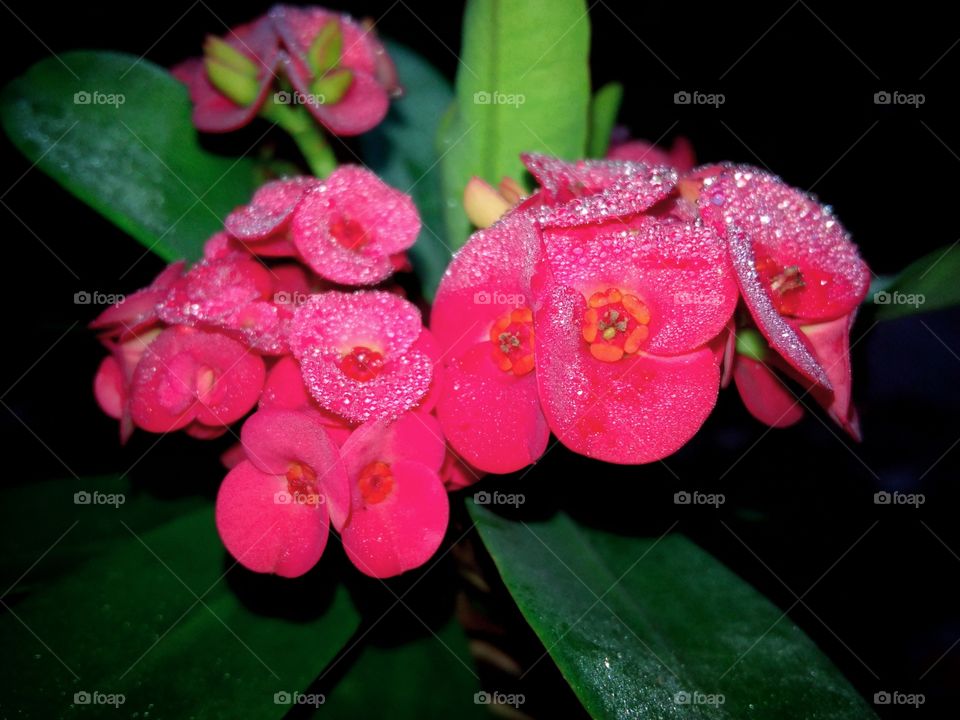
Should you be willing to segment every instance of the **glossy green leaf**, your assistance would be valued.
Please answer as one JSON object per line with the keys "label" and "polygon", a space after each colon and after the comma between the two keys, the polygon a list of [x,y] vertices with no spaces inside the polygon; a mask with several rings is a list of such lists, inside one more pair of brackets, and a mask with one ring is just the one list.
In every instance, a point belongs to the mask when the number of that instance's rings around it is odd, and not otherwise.
{"label": "glossy green leaf", "polygon": [[911,264],[885,287],[876,289],[872,287],[867,300],[877,306],[877,318],[883,320],[893,319],[917,313],[936,310],[960,304],[960,284],[956,281],[960,272],[960,247],[955,244],[941,248],[923,257]]}
{"label": "glossy green leaf", "polygon": [[594,158],[603,158],[608,150],[612,133],[623,98],[623,86],[616,82],[610,82],[595,92],[591,105],[588,147],[588,156]]}
{"label": "glossy green leaf", "polygon": [[479,689],[479,681],[468,649],[466,635],[455,618],[451,617],[434,635],[429,635],[395,646],[366,645],[353,665],[325,697],[325,702],[315,715],[319,718],[351,720],[358,718],[391,718],[395,720],[449,717],[462,719],[490,717],[487,707],[474,701]]}
{"label": "glossy green leaf", "polygon": [[392,102],[388,116],[378,127],[360,138],[366,163],[389,184],[412,195],[421,215],[423,227],[416,243],[409,253],[422,284],[425,296],[431,301],[452,254],[447,234],[441,190],[439,156],[434,142],[443,113],[452,101],[453,92],[449,82],[423,58],[403,45],[388,40],[387,49],[396,66],[400,80],[404,87],[404,96]]}
{"label": "glossy green leaf", "polygon": [[[128,495],[120,506],[89,503],[60,508],[49,517],[34,515],[31,545],[38,551],[7,583],[16,583],[4,601],[9,607],[0,619],[0,637],[8,665],[17,668],[17,683],[9,683],[0,701],[0,716],[26,718],[62,717],[78,710],[115,712],[112,707],[84,708],[74,704],[76,693],[124,695],[121,716],[157,718],[282,718],[289,708],[275,702],[275,693],[302,691],[346,643],[359,625],[359,617],[340,582],[321,576],[323,569],[296,581],[254,575],[236,566],[219,543],[209,501],[175,501],[178,514],[160,521],[155,500]],[[36,498],[26,505],[12,506],[13,497],[3,496],[4,522],[31,509],[30,503],[44,498],[60,506],[80,488],[109,495],[123,486],[104,480],[38,485]],[[52,561],[62,571],[52,576],[42,569]],[[68,572],[58,555],[65,551],[72,564]]]}
{"label": "glossy green leaf", "polygon": [[583,526],[563,514],[531,523],[512,521],[472,504],[470,509],[482,537],[515,601],[588,711],[596,718],[764,718],[817,720],[874,717],[870,708],[815,645],[782,612],[702,549],[681,535],[671,534],[659,539],[615,535]]}
{"label": "glossy green leaf", "polygon": [[[505,175],[524,182],[524,170],[518,154],[525,151],[537,151],[571,159],[585,156],[590,109],[589,50],[589,19],[585,0],[528,0],[522,3],[503,0],[469,0],[464,19],[463,42],[456,82],[457,110],[442,139],[445,154],[443,164],[445,201],[451,206],[462,206],[462,195],[467,182],[474,174],[496,185]],[[452,236],[456,247],[465,242],[466,236]]]}
{"label": "glossy green leaf", "polygon": [[248,201],[256,185],[253,161],[216,155],[202,149],[190,120],[190,106],[185,87],[162,68],[134,56],[110,52],[77,51],[41,61],[4,88],[0,101],[0,120],[13,143],[44,172],[165,260],[200,258],[204,241],[221,227],[224,216],[236,206]]}

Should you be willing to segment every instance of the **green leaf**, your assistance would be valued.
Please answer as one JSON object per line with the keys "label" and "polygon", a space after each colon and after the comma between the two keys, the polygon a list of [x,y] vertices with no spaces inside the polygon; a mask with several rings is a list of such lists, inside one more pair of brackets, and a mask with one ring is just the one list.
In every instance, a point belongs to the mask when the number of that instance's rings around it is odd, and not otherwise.
{"label": "green leaf", "polygon": [[[874,717],[868,706],[817,647],[772,604],[707,553],[681,535],[672,534],[659,539],[620,536],[581,526],[565,514],[531,523],[512,521],[471,504],[470,510],[481,535],[515,601],[588,711],[596,718],[656,717],[661,718],[802,718],[806,720]],[[680,704],[676,693],[723,694],[724,704]]]}
{"label": "green leaf", "polygon": [[960,273],[960,248],[955,244],[943,247],[921,258],[908,266],[888,286],[875,291],[873,287],[867,301],[877,305],[877,319],[888,320],[918,313],[936,310],[960,304],[960,284],[956,281]]}
{"label": "green leaf", "polygon": [[[445,201],[449,207],[461,207],[463,191],[471,176],[476,175],[495,185],[506,175],[523,183],[525,176],[519,153],[533,150],[571,159],[583,157],[586,151],[590,101],[589,54],[589,20],[585,0],[529,0],[525,2],[506,2],[502,0],[471,0],[467,5],[464,21],[462,52],[456,82],[457,110],[442,136],[446,154],[443,163]],[[467,235],[451,235],[455,247],[462,245]]]}
{"label": "green leaf", "polygon": [[14,144],[44,172],[165,260],[200,258],[204,241],[221,227],[224,216],[236,206],[248,201],[256,185],[253,161],[217,156],[202,149],[190,120],[191,107],[185,87],[162,68],[131,55],[108,52],[77,51],[41,61],[5,87],[0,98],[0,121]]}
{"label": "green leaf", "polygon": [[594,158],[602,158],[606,155],[623,96],[623,86],[616,82],[610,82],[599,89],[595,94],[591,105],[588,156]]}
{"label": "green leaf", "polygon": [[479,690],[479,683],[463,629],[452,616],[436,633],[396,646],[384,647],[371,644],[364,647],[355,663],[326,696],[324,705],[317,710],[316,718],[352,720],[365,717],[419,720],[423,718],[456,717],[466,719],[491,717],[486,706],[474,703],[474,696]]}
{"label": "green leaf", "polygon": [[[389,114],[383,123],[360,139],[365,158],[369,166],[394,187],[412,194],[423,221],[423,228],[417,241],[410,253],[415,268],[422,282],[425,296],[431,300],[452,255],[448,238],[441,192],[439,155],[434,144],[441,118],[454,96],[448,81],[422,57],[404,46],[387,40],[388,52],[396,64],[399,77],[405,89],[404,96],[393,102]],[[460,215],[467,230],[465,215],[460,206]]]}
{"label": "green leaf", "polygon": [[[81,708],[72,707],[75,692],[123,694],[122,716],[158,718],[281,718],[289,708],[274,702],[275,693],[303,690],[343,647],[360,623],[346,590],[322,568],[302,579],[291,581],[252,574],[236,566],[218,541],[211,504],[197,500],[172,503],[180,512],[164,520],[152,517],[157,501],[128,494],[122,506],[76,505],[66,518],[62,507],[49,518],[34,514],[33,549],[43,546],[7,583],[20,579],[4,601],[12,609],[0,616],[0,638],[10,667],[16,667],[17,683],[9,683],[0,701],[0,715],[27,718],[59,717]],[[121,487],[115,481],[40,485],[37,498],[61,504],[79,488],[111,490]],[[51,561],[62,570],[61,550],[70,553],[72,568],[40,583],[32,579]],[[9,505],[15,497],[3,495],[4,523],[30,508]],[[67,533],[45,556],[43,552],[66,529]]]}

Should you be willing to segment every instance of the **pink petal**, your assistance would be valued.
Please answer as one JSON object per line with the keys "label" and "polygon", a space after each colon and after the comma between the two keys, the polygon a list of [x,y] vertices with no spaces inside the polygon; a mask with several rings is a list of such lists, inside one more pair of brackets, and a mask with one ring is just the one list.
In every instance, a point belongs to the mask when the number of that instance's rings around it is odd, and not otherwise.
{"label": "pink petal", "polygon": [[373,462],[382,462],[390,464],[402,459],[406,459],[417,462],[438,473],[443,465],[446,452],[442,430],[436,419],[422,411],[412,411],[405,413],[392,423],[377,421],[368,422],[356,428],[341,448],[341,457],[349,477],[357,477],[364,467]]}
{"label": "pink petal", "polygon": [[278,501],[288,492],[285,478],[266,474],[258,470],[249,461],[244,461],[230,471],[221,485],[216,502],[216,523],[221,539],[228,550],[240,564],[255,572],[272,573],[285,577],[297,577],[309,571],[319,560],[325,548],[329,531],[329,521],[326,505]]}
{"label": "pink petal", "polygon": [[695,434],[715,405],[719,384],[719,370],[713,351],[707,347],[671,357],[639,354],[614,362],[602,362],[592,357],[580,333],[580,319],[587,306],[582,294],[569,288],[557,287],[545,293],[542,307],[536,314],[537,375],[543,409],[551,429],[561,442],[576,452],[612,463],[637,464],[662,459],[679,449]]}
{"label": "pink petal", "polygon": [[335,527],[341,527],[350,509],[350,494],[343,466],[337,448],[328,435],[324,426],[304,411],[276,410],[259,410],[248,418],[241,431],[241,439],[248,458],[259,471],[273,475],[285,475],[293,465],[307,466],[314,475],[315,491],[311,490],[326,505]]}
{"label": "pink petal", "polygon": [[440,473],[441,480],[449,492],[453,492],[469,486],[477,482],[484,477],[486,473],[463,462],[454,452],[448,451]]}
{"label": "pink petal", "polygon": [[163,300],[168,289],[179,279],[183,272],[184,262],[180,261],[169,265],[160,273],[148,287],[140,290],[127,297],[123,301],[107,308],[88,326],[94,329],[102,330],[123,340],[127,339],[153,325],[157,320],[157,304]]}
{"label": "pink petal", "polygon": [[752,416],[766,425],[778,428],[785,428],[798,422],[803,418],[804,410],[802,405],[779,377],[765,364],[744,355],[737,355],[734,367],[734,378],[736,386],[745,406]]}
{"label": "pink petal", "polygon": [[673,354],[692,349],[709,341],[721,332],[733,313],[738,297],[737,288],[724,245],[714,231],[702,226],[666,222],[642,216],[625,223],[544,231],[544,245],[556,283],[579,289],[585,297],[614,288],[635,296],[650,310],[649,337],[642,349],[647,352]]}
{"label": "pink petal", "polygon": [[852,376],[850,355],[850,332],[856,316],[856,310],[847,315],[828,322],[802,326],[798,328],[810,342],[829,379],[832,391],[815,385],[810,391],[816,400],[841,427],[857,441],[861,440],[861,433],[856,409],[852,403]]}
{"label": "pink petal", "polygon": [[650,165],[662,165],[671,167],[681,173],[686,173],[693,169],[696,163],[694,150],[689,140],[683,137],[677,137],[669,151],[663,149],[644,140],[632,140],[613,146],[607,154],[607,159],[646,163]]}
{"label": "pink petal", "polygon": [[500,370],[491,358],[491,344],[487,342],[475,346],[458,357],[449,360],[443,372],[443,386],[437,406],[437,414],[447,440],[458,456],[474,467],[486,472],[502,474],[513,472],[534,463],[545,451],[550,432],[538,398],[537,377],[539,370],[520,376]]}
{"label": "pink petal", "polygon": [[383,578],[395,576],[424,564],[438,549],[446,531],[449,515],[447,494],[436,472],[419,463],[409,460],[399,460],[390,466],[394,482],[392,492],[384,501],[367,505],[355,482],[353,485],[353,507],[350,519],[341,532],[345,552],[353,564],[363,573],[373,577]]}
{"label": "pink petal", "polygon": [[[371,172],[356,166],[345,165],[335,170],[323,185],[308,193],[296,210],[291,226],[291,234],[297,248],[305,260],[320,276],[338,283],[355,285],[377,283],[392,274],[394,267],[391,255],[404,251],[413,245],[420,230],[420,218],[410,196],[385,184]],[[345,226],[351,228],[351,235],[343,235]],[[348,245],[354,240],[358,241],[355,246]]]}
{"label": "pink petal", "polygon": [[226,230],[235,237],[241,240],[253,242],[264,240],[284,229],[294,210],[305,194],[307,190],[318,185],[320,181],[311,177],[296,177],[269,182],[258,189],[249,204],[238,208],[228,215],[224,223]]}
{"label": "pink petal", "polygon": [[699,202],[702,216],[720,233],[728,236],[736,229],[749,239],[755,259],[763,264],[773,263],[775,272],[792,267],[798,268],[804,286],[780,294],[772,290],[767,279],[763,288],[778,307],[780,313],[811,321],[833,319],[854,310],[867,294],[871,274],[845,229],[834,216],[830,208],[822,205],[812,197],[783,183],[779,178],[757,169],[748,167],[732,167],[703,187]]}
{"label": "pink petal", "polygon": [[96,401],[103,412],[110,417],[118,420],[122,417],[126,400],[125,379],[120,365],[114,357],[108,355],[103,358],[94,378],[94,393]]}

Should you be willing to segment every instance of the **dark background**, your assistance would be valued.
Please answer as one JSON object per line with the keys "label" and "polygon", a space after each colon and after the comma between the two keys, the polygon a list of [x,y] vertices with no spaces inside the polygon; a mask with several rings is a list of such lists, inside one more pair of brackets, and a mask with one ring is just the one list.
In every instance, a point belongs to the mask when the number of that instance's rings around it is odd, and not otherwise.
{"label": "dark background", "polygon": [[[680,527],[770,597],[810,634],[866,697],[879,690],[926,693],[925,714],[955,711],[960,683],[960,532],[957,510],[960,313],[947,311],[876,325],[867,309],[855,329],[855,394],[863,419],[865,441],[857,446],[818,416],[808,416],[797,428],[768,432],[746,414],[734,392],[726,392],[701,434],[665,467],[615,469],[553,451],[521,484],[527,494],[552,493],[561,505],[576,487],[551,469],[589,478],[590,498],[576,497],[588,519],[629,523],[632,514],[655,509],[681,518]],[[906,6],[812,1],[760,3],[754,9],[730,3],[594,3],[591,8],[594,86],[618,78],[627,88],[621,119],[641,138],[690,137],[702,161],[727,159],[763,165],[833,205],[877,275],[889,274],[960,237],[956,219],[960,129],[955,111],[960,31],[945,3],[913,2]],[[141,435],[119,450],[114,422],[98,414],[89,387],[102,351],[84,327],[96,309],[71,302],[76,290],[128,293],[149,281],[162,264],[150,256],[120,282],[116,279],[140,257],[141,247],[59,188],[0,138],[0,223],[7,253],[3,276],[7,312],[0,426],[3,436],[6,483],[123,471],[145,453],[154,439]],[[0,9],[3,82],[53,52],[85,47],[123,50],[165,65],[197,52],[204,35],[256,16],[266,5],[206,0],[195,3],[9,3]],[[329,3],[357,15],[379,18],[378,30],[417,49],[451,78],[456,69],[462,6],[458,3],[378,2]],[[176,436],[141,461],[131,477],[160,486],[177,484],[190,464],[191,491],[212,495],[222,474],[208,448]],[[673,491],[696,488],[727,493],[728,502],[719,512],[681,512],[668,501]],[[925,493],[921,509],[874,506],[873,493],[880,489]],[[674,105],[680,90],[723,93],[727,101],[719,108]],[[883,90],[925,94],[922,107],[876,105],[873,94]]]}

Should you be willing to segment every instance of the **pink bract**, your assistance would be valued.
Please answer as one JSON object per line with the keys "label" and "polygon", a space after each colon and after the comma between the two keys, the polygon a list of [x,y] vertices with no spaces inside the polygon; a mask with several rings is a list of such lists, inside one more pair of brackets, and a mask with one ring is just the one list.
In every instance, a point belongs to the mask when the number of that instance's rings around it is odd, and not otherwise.
{"label": "pink bract", "polygon": [[307,264],[320,276],[334,282],[350,285],[370,285],[387,278],[396,268],[396,257],[412,246],[420,230],[420,218],[412,199],[407,195],[388,186],[374,174],[357,166],[346,165],[338,168],[319,186],[307,193],[294,213],[290,232],[296,247]]}
{"label": "pink bract", "polygon": [[262,359],[240,343],[222,334],[185,327],[173,327],[165,330],[148,346],[133,374],[130,405],[133,421],[138,427],[153,432],[169,432],[186,426],[195,420],[210,426],[228,425],[243,416],[255,405],[264,381],[264,364]]}
{"label": "pink bract", "polygon": [[690,141],[683,137],[677,137],[668,151],[645,140],[639,139],[626,141],[612,146],[608,152],[606,158],[612,160],[620,160],[643,163],[650,165],[660,165],[670,167],[681,173],[689,172],[696,166],[696,160],[694,150]]}
{"label": "pink bract", "polygon": [[354,424],[374,419],[393,420],[405,411],[421,404],[430,389],[433,376],[433,342],[422,326],[420,312],[414,305],[392,293],[381,291],[363,291],[352,293],[332,291],[312,296],[297,308],[290,329],[290,348],[300,364],[305,385],[321,408],[337,414]]}
{"label": "pink bract", "polygon": [[420,566],[436,552],[446,531],[449,515],[447,494],[439,475],[445,456],[445,448],[439,424],[430,416],[420,412],[407,412],[393,423],[371,422],[359,426],[342,447],[341,452],[351,490],[352,505],[350,517],[341,532],[345,553],[361,572],[377,578],[391,577]]}

